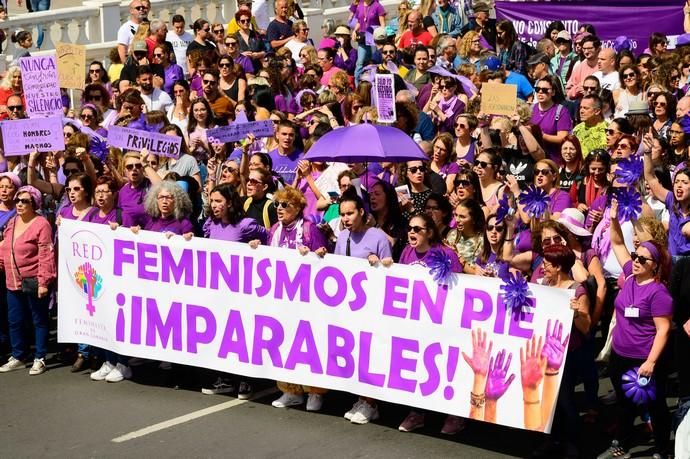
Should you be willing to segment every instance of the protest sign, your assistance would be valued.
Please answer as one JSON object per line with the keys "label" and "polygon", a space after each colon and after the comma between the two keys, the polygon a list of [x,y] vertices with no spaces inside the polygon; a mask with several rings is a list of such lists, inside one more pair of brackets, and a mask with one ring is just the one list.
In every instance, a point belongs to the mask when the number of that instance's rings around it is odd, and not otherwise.
{"label": "protest sign", "polygon": [[51,152],[64,150],[65,146],[64,142],[62,116],[37,119],[23,119],[2,121],[0,125],[5,156],[12,156],[21,155],[35,151],[42,152]]}
{"label": "protest sign", "polygon": [[125,150],[140,151],[146,148],[150,154],[159,155],[175,158],[178,158],[181,148],[181,137],[118,126],[111,126],[108,131],[107,141],[109,146],[117,147]]}
{"label": "protest sign", "polygon": [[19,61],[22,79],[22,83],[26,105],[26,113],[30,117],[63,115],[63,108],[58,77],[57,64],[55,55],[47,55],[42,56],[32,56],[22,57]]}
{"label": "protest sign", "polygon": [[[676,0],[633,0],[629,1],[613,0],[556,1],[501,1],[495,3],[497,20],[507,19],[512,22],[520,40],[525,41],[536,47],[536,43],[543,38],[549,24],[557,20],[562,21],[567,31],[574,37],[581,25],[586,23],[593,24],[603,47],[612,47],[617,37],[624,35],[630,40],[633,54],[640,55],[647,47],[651,33],[658,32],[665,34],[669,40],[669,48],[673,48],[678,35],[683,34],[682,5]],[[623,31],[621,24],[626,24]]]}
{"label": "protest sign", "polygon": [[511,84],[489,83],[483,83],[481,90],[481,112],[486,114],[497,115],[513,116],[515,112],[517,103],[517,86]]}
{"label": "protest sign", "polygon": [[239,141],[245,139],[247,135],[251,133],[257,138],[274,136],[274,127],[272,119],[271,120],[258,121],[243,123],[232,123],[227,126],[221,126],[216,128],[210,129],[206,132],[209,144],[224,143]]}
{"label": "protest sign", "polygon": [[[455,274],[447,285],[436,282],[425,267],[410,265],[370,266],[366,260],[334,255],[299,255],[298,251],[266,246],[252,249],[246,244],[196,238],[186,242],[180,235],[167,239],[164,234],[142,231],[135,235],[125,227],[112,231],[108,226],[64,219],[59,230],[59,341],[91,344],[125,355],[209,368],[219,371],[345,391],[367,397],[515,427],[549,431],[564,358],[563,345],[554,341],[559,329],[565,337],[571,328],[573,313],[568,303],[574,291],[529,284],[528,305],[517,311],[507,308],[499,279]],[[483,394],[486,383],[486,411],[470,396],[474,386]],[[541,349],[545,339],[544,354],[549,356],[547,377]]]}
{"label": "protest sign", "polygon": [[375,104],[377,109],[378,121],[384,123],[392,123],[396,121],[395,99],[394,96],[394,76],[391,74],[376,74],[375,77],[374,88]]}
{"label": "protest sign", "polygon": [[83,90],[85,86],[86,62],[86,47],[82,45],[58,42],[56,45],[57,61],[57,65],[60,87],[64,88],[77,89]]}

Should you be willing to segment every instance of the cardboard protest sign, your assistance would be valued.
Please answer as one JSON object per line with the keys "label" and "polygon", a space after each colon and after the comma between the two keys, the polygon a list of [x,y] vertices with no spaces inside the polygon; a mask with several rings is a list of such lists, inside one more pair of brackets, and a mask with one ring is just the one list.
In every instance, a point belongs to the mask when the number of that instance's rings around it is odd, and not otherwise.
{"label": "cardboard protest sign", "polygon": [[250,133],[254,134],[257,138],[273,136],[274,130],[273,121],[269,120],[259,121],[243,123],[232,123],[229,125],[207,130],[207,136],[209,144],[220,143],[225,143],[237,141],[244,139]]}
{"label": "cardboard protest sign", "polygon": [[24,57],[19,60],[19,64],[21,72],[24,95],[26,103],[26,112],[29,117],[50,116],[63,116],[63,107],[58,78],[56,55],[48,55],[46,56],[32,56]]}
{"label": "cardboard protest sign", "polygon": [[79,89],[83,90],[85,86],[86,60],[86,46],[59,42],[56,45],[57,61],[57,65],[60,87],[74,89]]}
{"label": "cardboard protest sign", "polygon": [[376,74],[375,77],[374,88],[375,104],[377,109],[378,121],[384,123],[392,123],[396,121],[394,78],[393,74]]}
{"label": "cardboard protest sign", "polygon": [[108,131],[107,141],[109,146],[117,147],[125,150],[140,151],[146,148],[150,154],[159,155],[175,158],[178,158],[181,150],[181,137],[118,126],[111,126]]}
{"label": "cardboard protest sign", "polygon": [[487,114],[511,116],[514,114],[517,104],[517,86],[510,84],[488,83],[483,83],[481,90],[481,112]]}
{"label": "cardboard protest sign", "polygon": [[13,156],[26,154],[34,151],[43,152],[50,152],[64,150],[65,146],[64,141],[62,117],[48,117],[50,118],[32,119],[6,120],[0,123],[5,156]]}

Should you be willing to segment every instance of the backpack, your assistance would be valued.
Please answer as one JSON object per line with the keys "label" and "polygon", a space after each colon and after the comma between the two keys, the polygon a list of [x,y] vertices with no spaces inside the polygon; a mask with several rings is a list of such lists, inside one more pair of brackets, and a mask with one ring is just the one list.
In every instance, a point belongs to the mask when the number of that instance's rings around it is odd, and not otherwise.
{"label": "backpack", "polygon": [[[267,199],[263,206],[262,213],[262,218],[263,222],[262,224],[265,228],[270,229],[271,228],[271,224],[268,210],[272,201]],[[254,199],[250,197],[245,200],[243,208],[246,213]]]}

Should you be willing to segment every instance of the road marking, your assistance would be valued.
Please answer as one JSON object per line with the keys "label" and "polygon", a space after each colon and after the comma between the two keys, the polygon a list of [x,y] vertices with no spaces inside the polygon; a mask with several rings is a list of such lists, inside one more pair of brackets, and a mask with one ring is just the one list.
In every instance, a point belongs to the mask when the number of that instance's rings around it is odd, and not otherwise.
{"label": "road marking", "polygon": [[260,399],[278,392],[276,388],[270,388],[259,392],[254,395],[251,400],[242,400],[238,399],[232,400],[196,411],[152,425],[126,434],[112,439],[111,442],[120,443],[124,442],[144,436],[166,429],[212,414],[246,403],[252,400]]}

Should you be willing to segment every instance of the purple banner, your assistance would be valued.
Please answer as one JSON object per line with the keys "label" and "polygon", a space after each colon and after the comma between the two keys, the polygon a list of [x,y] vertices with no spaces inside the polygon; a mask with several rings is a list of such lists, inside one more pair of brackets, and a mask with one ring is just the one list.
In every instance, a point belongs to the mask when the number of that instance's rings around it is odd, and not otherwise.
{"label": "purple banner", "polygon": [[112,126],[109,128],[107,141],[109,146],[117,147],[124,150],[139,151],[146,149],[152,154],[165,156],[175,158],[179,157],[181,146],[181,137],[129,128],[116,126]]}
{"label": "purple banner", "polygon": [[12,156],[21,155],[35,151],[42,152],[52,152],[64,150],[65,146],[64,142],[62,118],[60,116],[38,119],[23,119],[3,121],[0,126],[1,128],[5,156]]}
{"label": "purple banner", "polygon": [[669,39],[669,48],[674,48],[678,34],[683,34],[683,2],[675,2],[674,6],[666,2],[600,2],[591,0],[578,2],[524,2],[496,1],[496,14],[498,20],[505,19],[512,21],[520,39],[535,45],[538,40],[542,38],[549,24],[557,20],[562,21],[570,34],[574,35],[582,23],[589,23],[593,25],[604,47],[612,47],[616,36],[626,35],[632,42],[632,51],[639,56],[648,46],[649,37],[654,31],[666,34]]}
{"label": "purple banner", "polygon": [[24,57],[19,60],[19,65],[21,70],[23,91],[26,103],[26,112],[30,118],[48,116],[63,116],[63,110],[62,100],[58,80],[57,62],[55,54],[46,56],[30,56]]}
{"label": "purple banner", "polygon": [[274,136],[274,128],[273,121],[269,120],[260,121],[241,123],[236,122],[226,126],[222,126],[213,129],[209,129],[206,134],[210,144],[221,143],[225,143],[243,140],[251,133],[257,138]]}

